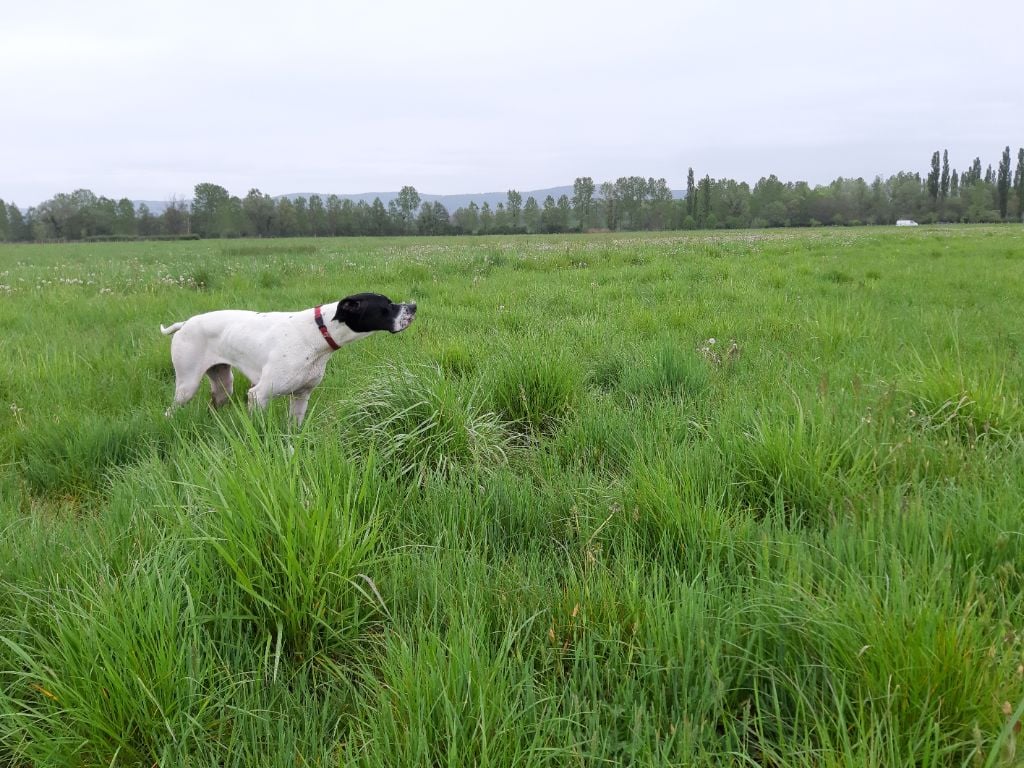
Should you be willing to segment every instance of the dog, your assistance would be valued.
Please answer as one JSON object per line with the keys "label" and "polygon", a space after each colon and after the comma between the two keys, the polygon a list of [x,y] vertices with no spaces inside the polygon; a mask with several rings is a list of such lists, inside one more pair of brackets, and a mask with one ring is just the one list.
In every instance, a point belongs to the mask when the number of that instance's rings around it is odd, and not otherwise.
{"label": "dog", "polygon": [[416,312],[416,303],[396,304],[385,296],[374,293],[359,293],[332,303],[294,312],[258,312],[242,310],[221,310],[200,314],[160,329],[163,335],[172,335],[171,355],[176,381],[173,403],[165,412],[168,417],[193,398],[205,374],[211,380],[212,406],[218,408],[228,401],[233,391],[232,367],[239,369],[251,383],[247,398],[249,409],[264,409],[272,397],[291,395],[290,414],[298,426],[303,422],[311,392],[322,381],[330,355],[340,347],[378,331],[401,332],[413,322]]}

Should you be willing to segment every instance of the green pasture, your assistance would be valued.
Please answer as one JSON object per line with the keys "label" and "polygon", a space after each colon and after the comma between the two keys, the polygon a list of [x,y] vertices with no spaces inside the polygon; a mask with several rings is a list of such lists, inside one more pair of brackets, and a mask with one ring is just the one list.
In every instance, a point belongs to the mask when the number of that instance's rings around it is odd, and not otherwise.
{"label": "green pasture", "polygon": [[[250,240],[0,246],[0,766],[868,766],[1016,766],[1024,693],[1024,227],[1010,225],[474,238]],[[157,327],[217,308],[298,310],[364,290],[419,303],[417,321],[402,335],[379,334],[335,352],[301,431],[288,425],[285,400],[250,418],[240,375],[232,404],[211,412],[208,387],[170,420],[162,416],[174,390],[168,340]]]}

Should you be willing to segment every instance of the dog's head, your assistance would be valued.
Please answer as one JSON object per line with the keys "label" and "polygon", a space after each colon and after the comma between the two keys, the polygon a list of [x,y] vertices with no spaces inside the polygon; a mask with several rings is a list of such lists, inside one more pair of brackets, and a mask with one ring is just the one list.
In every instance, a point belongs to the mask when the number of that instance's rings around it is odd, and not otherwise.
{"label": "dog's head", "polygon": [[360,293],[345,298],[339,301],[334,320],[344,323],[354,332],[365,333],[376,331],[388,331],[396,334],[408,327],[413,321],[416,311],[416,303],[394,304],[388,297],[373,293]]}

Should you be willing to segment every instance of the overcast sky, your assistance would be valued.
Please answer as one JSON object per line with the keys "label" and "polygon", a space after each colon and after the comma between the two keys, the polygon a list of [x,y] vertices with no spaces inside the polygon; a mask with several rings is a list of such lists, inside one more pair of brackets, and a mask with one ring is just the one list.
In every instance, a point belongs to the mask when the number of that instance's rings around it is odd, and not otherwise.
{"label": "overcast sky", "polygon": [[34,0],[3,4],[0,31],[0,198],[25,206],[82,186],[107,197],[157,200],[190,196],[194,184],[210,180],[241,196],[254,186],[267,193],[388,191],[410,183],[421,192],[441,194],[550,187],[587,175],[599,182],[626,175],[665,177],[673,188],[685,187],[686,171],[751,181],[773,172],[784,179],[826,183],[839,175],[868,177],[903,170],[926,172],[932,150],[948,147],[952,166],[962,169],[977,155],[994,166],[1004,145],[1024,145],[1024,87],[1021,45],[1024,15],[1022,0],[953,2],[787,0],[682,2],[428,1],[363,2],[138,0]]}

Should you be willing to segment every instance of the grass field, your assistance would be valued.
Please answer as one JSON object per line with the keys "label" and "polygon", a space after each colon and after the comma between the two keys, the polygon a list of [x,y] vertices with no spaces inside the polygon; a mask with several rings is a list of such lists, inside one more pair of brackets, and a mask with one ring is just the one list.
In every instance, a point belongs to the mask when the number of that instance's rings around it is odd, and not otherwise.
{"label": "grass field", "polygon": [[[221,241],[0,247],[0,766],[510,765],[1019,766],[1018,729],[1024,706],[1024,228],[1008,226],[467,239]],[[229,407],[213,414],[207,389],[170,421],[162,416],[174,389],[168,342],[157,326],[215,308],[299,309],[363,289],[419,302],[418,320],[405,334],[374,336],[335,353],[301,433],[288,434],[285,401],[275,401],[264,419],[246,416],[244,380]]]}

